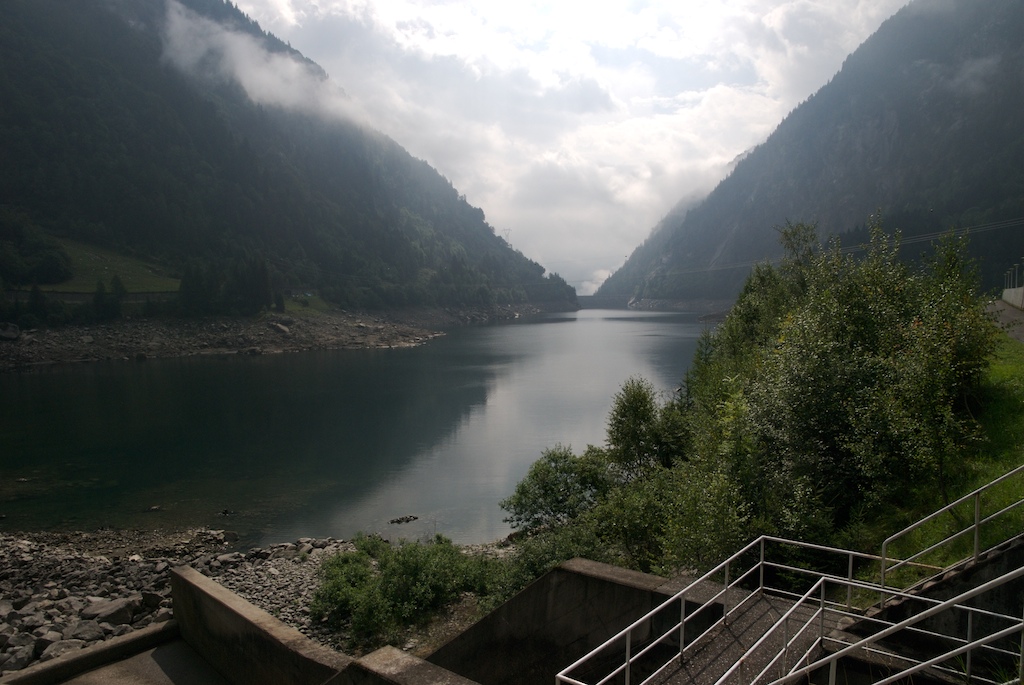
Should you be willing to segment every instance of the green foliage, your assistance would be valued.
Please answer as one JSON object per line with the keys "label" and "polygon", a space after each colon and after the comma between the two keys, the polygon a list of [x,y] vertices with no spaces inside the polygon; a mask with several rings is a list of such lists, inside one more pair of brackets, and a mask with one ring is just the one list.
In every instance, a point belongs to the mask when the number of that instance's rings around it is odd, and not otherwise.
{"label": "green foliage", "polygon": [[627,380],[613,398],[613,406],[607,424],[607,440],[609,457],[618,466],[623,477],[628,480],[638,477],[658,463],[657,436],[658,411],[656,393],[652,384],[644,378],[633,377]]}
{"label": "green foliage", "polygon": [[16,285],[30,284],[41,285],[58,283],[68,279],[72,271],[71,259],[58,241],[47,235],[29,219],[28,214],[0,204],[0,282]]}
{"label": "green foliage", "polygon": [[[961,240],[941,240],[933,257],[914,269],[898,259],[898,239],[889,238],[873,221],[872,242],[861,260],[842,251],[837,243],[826,250],[817,243],[814,226],[791,223],[780,230],[787,255],[778,266],[761,265],[754,270],[734,308],[716,332],[703,335],[679,396],[660,401],[647,381],[631,377],[615,396],[608,422],[606,450],[592,448],[581,458],[562,447],[547,452],[504,505],[515,510],[511,522],[542,532],[536,545],[567,549],[599,548],[603,558],[645,571],[697,571],[711,567],[750,538],[762,532],[816,541],[849,540],[880,512],[952,494],[963,481],[982,432],[969,411],[998,334],[986,312]],[[588,473],[605,473],[599,489],[583,476]]]}
{"label": "green foliage", "polygon": [[962,478],[959,469],[978,441],[977,425],[965,408],[992,351],[996,332],[977,293],[977,281],[963,260],[964,244],[945,240],[928,263],[915,271],[897,258],[898,244],[873,223],[872,241],[863,260],[841,252],[837,244],[828,250],[808,249],[806,227],[790,226],[782,232],[789,252],[781,268],[763,267],[752,278],[729,318],[696,360],[687,382],[691,430],[700,432],[699,449],[704,459],[716,453],[729,467],[745,496],[752,522],[761,529],[791,535],[824,536],[851,523],[863,507],[901,503],[916,494],[945,493]]}
{"label": "green foliage", "polygon": [[702,572],[714,567],[746,542],[749,535],[748,507],[743,498],[742,490],[721,462],[704,462],[693,461],[679,464],[668,473],[662,486],[656,494],[662,501],[660,508],[665,514],[660,535],[660,553],[654,565],[659,572],[671,574],[679,571]]}
{"label": "green foliage", "polygon": [[492,607],[510,598],[536,579],[565,561],[578,557],[611,563],[616,562],[623,563],[609,548],[599,534],[598,523],[594,517],[585,515],[575,519],[572,525],[565,525],[544,529],[516,540],[513,554],[491,567],[490,594],[485,597],[484,605]]}
{"label": "green foliage", "polygon": [[505,519],[513,528],[528,532],[543,528],[556,527],[571,521],[593,508],[612,486],[606,455],[599,449],[590,446],[581,456],[575,456],[569,447],[559,445],[544,451],[542,457],[532,465],[526,477],[518,483],[513,494],[501,502],[500,506],[511,514]]}
{"label": "green foliage", "polygon": [[[244,256],[239,258],[211,262],[205,265],[191,264],[183,271],[178,293],[178,304],[183,314],[190,315],[225,314],[253,315],[272,306],[274,298],[271,286],[271,273],[266,260],[253,256]],[[280,301],[283,309],[283,294]]]}
{"label": "green foliage", "polygon": [[311,615],[336,627],[348,624],[355,640],[364,645],[372,646],[396,640],[404,628],[426,623],[438,610],[468,591],[486,592],[486,582],[490,575],[487,560],[466,556],[447,539],[439,535],[429,543],[402,542],[396,547],[378,537],[360,536],[355,541],[356,551],[338,554],[324,561],[320,569],[321,583],[311,603]]}

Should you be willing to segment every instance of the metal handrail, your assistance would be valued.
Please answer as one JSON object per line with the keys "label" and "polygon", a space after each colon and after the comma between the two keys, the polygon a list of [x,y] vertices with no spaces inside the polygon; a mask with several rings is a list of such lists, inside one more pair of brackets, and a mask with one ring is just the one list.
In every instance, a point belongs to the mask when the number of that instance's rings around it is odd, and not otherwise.
{"label": "metal handrail", "polygon": [[[976,561],[980,554],[980,531],[982,526],[1022,504],[1024,500],[1020,500],[984,518],[981,517],[981,496],[992,488],[1013,477],[1024,472],[1023,464],[987,484],[971,492],[900,531],[888,537],[882,544],[881,555],[880,585],[884,588],[886,584],[886,572],[891,572],[922,556],[939,548],[949,542],[959,538],[970,532],[974,533],[974,544],[973,557]],[[893,565],[887,569],[888,556],[887,551],[891,543],[958,507],[973,500],[975,507],[974,522],[965,528]]]}
{"label": "metal handrail", "polygon": [[[611,678],[621,673],[627,673],[626,685],[631,685],[628,675],[628,667],[636,658],[629,655],[633,631],[642,626],[675,601],[679,601],[681,605],[681,620],[652,642],[659,642],[673,635],[678,631],[680,636],[680,655],[685,649],[685,624],[697,614],[685,615],[685,600],[687,593],[699,585],[722,573],[726,573],[726,581],[721,589],[705,602],[701,609],[710,606],[729,591],[731,585],[728,580],[728,576],[731,564],[758,547],[763,545],[763,538],[758,538],[688,585],[657,607],[638,619],[566,668],[556,675],[556,683],[567,683],[571,685],[588,685],[567,675],[620,640],[625,640],[625,662],[595,685],[603,685]],[[721,619],[713,623],[705,632],[714,628],[725,619],[724,614]],[[661,672],[672,661],[669,661],[654,674],[652,678]]]}
{"label": "metal handrail", "polygon": [[[770,536],[759,537],[721,563],[557,674],[555,682],[571,685],[589,685],[568,675],[620,641],[624,641],[624,660],[613,671],[594,685],[603,685],[623,673],[626,685],[632,685],[630,669],[635,662],[678,632],[680,649],[676,656],[669,659],[639,685],[645,685],[662,673],[677,657],[682,658],[686,652],[686,626],[688,622],[758,570],[759,574],[755,592],[764,592],[765,569],[774,568],[812,574],[821,582],[829,581],[845,583],[847,590],[846,608],[851,609],[853,588],[868,589],[892,597],[905,594],[885,585],[888,559],[887,552],[890,543],[974,498],[975,507],[974,523],[963,530],[889,567],[888,572],[907,565],[941,571],[938,567],[919,563],[914,560],[973,530],[975,538],[975,560],[980,555],[980,527],[1024,503],[1020,500],[985,518],[981,517],[980,496],[997,485],[1024,471],[1023,465],[937,511],[885,540],[880,556]],[[823,552],[843,555],[848,558],[847,578],[771,562],[766,557],[766,543],[776,543]],[[632,654],[633,634],[677,600],[680,604],[680,620],[669,629],[653,639],[637,654]],[[686,616],[686,596],[697,586],[709,581],[720,574],[725,574],[722,588],[690,615]],[[880,566],[880,583],[876,585],[853,581],[854,563],[856,559],[879,562]],[[724,600],[723,616],[690,641],[691,645],[697,644],[701,638],[724,622],[752,596],[754,592],[731,609]],[[759,548],[759,561],[730,581],[731,565]],[[907,620],[909,625],[932,614],[928,613]],[[1022,669],[1024,669],[1024,647],[1022,647]],[[882,639],[884,631],[874,639]]]}
{"label": "metal handrail", "polygon": [[[750,577],[756,571],[760,570],[756,591],[765,589],[764,570],[768,567],[813,574],[817,578],[841,579],[843,577],[770,562],[766,557],[766,544],[772,543],[839,555],[848,558],[846,580],[852,582],[855,560],[879,561],[877,556],[843,549],[771,536],[760,536],[720,564],[620,631],[556,675],[556,683],[564,683],[568,685],[589,685],[570,676],[577,668],[620,641],[625,643],[625,654],[622,662],[610,673],[593,685],[603,685],[620,674],[626,674],[625,685],[632,685],[629,675],[630,666],[654,647],[678,633],[680,649],[678,656],[684,656],[687,647],[685,628],[688,621]],[[681,620],[655,638],[640,653],[632,654],[632,635],[675,601],[680,601]],[[725,574],[724,585],[695,612],[688,616],[684,613],[686,597],[693,589],[719,575]],[[755,550],[759,552],[757,562],[730,580],[730,572],[734,564]],[[690,641],[691,645],[723,622],[747,601],[749,596],[735,606],[724,610],[723,616]],[[650,682],[669,666],[671,658],[640,684]],[[852,598],[848,592],[848,606]]]}
{"label": "metal handrail", "polygon": [[[830,666],[830,676],[829,685],[835,685],[835,671],[834,664],[844,657],[868,647],[902,630],[907,629],[932,616],[952,608],[973,609],[963,605],[966,601],[1013,580],[1024,577],[1023,566],[922,611],[871,636],[849,645],[824,658],[792,671],[782,678],[773,681],[770,685],[789,685],[800,681],[826,666]],[[1018,632],[1024,636],[1024,617],[1020,618],[1003,616],[1014,621],[1014,625],[968,643],[927,661],[918,663],[914,666],[875,684],[883,685],[955,657]],[[1024,658],[1019,661],[1022,671],[1019,675],[1024,676]]]}
{"label": "metal handrail", "polygon": [[[801,658],[793,664],[793,669],[827,639],[842,643],[834,638],[825,638],[825,614],[832,611],[842,616],[851,616],[849,612],[830,608],[840,604],[827,600],[826,584],[830,583],[849,586],[848,590],[855,589],[882,592],[882,588],[874,584],[857,581],[847,581],[841,578],[821,576],[811,588],[801,595],[776,623],[760,638],[717,680],[715,685],[723,685],[737,670],[742,674],[745,665],[772,637],[781,628],[784,632],[782,645],[760,672],[748,682],[756,683],[775,666],[780,658],[784,658],[783,668],[788,668],[788,656],[791,647],[805,631],[820,623],[820,637],[813,642]],[[973,622],[973,617],[977,615],[1009,621],[1013,625],[1019,624],[1022,619],[975,607],[958,604],[951,606],[946,602],[903,592],[889,592],[896,595],[917,600],[935,606],[944,605],[945,610],[958,609],[968,613],[968,626]],[[794,635],[790,636],[790,619],[802,605],[809,603],[815,595],[819,595],[816,609],[797,628]],[[963,646],[975,643],[969,630],[967,639],[920,629],[908,624],[905,630],[932,637],[950,640]],[[993,648],[995,652],[1008,656],[1019,656],[1016,652]],[[966,665],[967,676],[971,676],[971,658],[969,653]],[[892,625],[892,623],[878,619],[867,619],[857,617],[867,621]],[[994,584],[1000,584],[1013,578],[1001,578]],[[870,649],[866,643],[862,643],[864,649]]]}

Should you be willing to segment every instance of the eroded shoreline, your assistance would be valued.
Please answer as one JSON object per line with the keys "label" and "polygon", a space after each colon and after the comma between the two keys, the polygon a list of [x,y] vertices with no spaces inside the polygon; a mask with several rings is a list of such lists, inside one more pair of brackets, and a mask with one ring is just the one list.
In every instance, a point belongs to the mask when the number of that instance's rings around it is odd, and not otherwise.
{"label": "eroded shoreline", "polygon": [[254,318],[230,317],[211,317],[196,319],[138,317],[102,324],[21,331],[17,339],[0,341],[0,372],[22,370],[66,364],[105,361],[143,361],[148,359],[210,355],[257,355],[314,350],[406,347],[422,344],[457,326],[511,320],[540,313],[537,307],[525,305],[477,309],[418,309],[367,314],[341,311],[289,314],[268,313]]}

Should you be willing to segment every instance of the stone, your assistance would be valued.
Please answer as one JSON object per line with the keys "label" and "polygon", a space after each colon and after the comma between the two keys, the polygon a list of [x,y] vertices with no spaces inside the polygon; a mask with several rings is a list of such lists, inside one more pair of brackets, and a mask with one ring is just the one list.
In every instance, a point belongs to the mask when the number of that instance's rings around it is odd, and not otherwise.
{"label": "stone", "polygon": [[17,633],[9,638],[7,646],[7,650],[9,651],[26,647],[34,647],[36,638],[28,633]]}
{"label": "stone", "polygon": [[12,323],[0,323],[0,340],[5,341],[16,341],[20,336],[20,330],[18,326]]}
{"label": "stone", "polygon": [[35,655],[34,650],[32,646],[26,646],[7,651],[8,659],[3,665],[4,671],[17,671],[23,669],[33,662]]}
{"label": "stone", "polygon": [[67,653],[82,649],[87,644],[83,641],[78,639],[69,639],[52,643],[40,654],[39,661],[44,662],[62,656]]}
{"label": "stone", "polygon": [[48,622],[45,616],[40,613],[32,613],[23,618],[20,623],[21,631],[30,632],[47,624]]}
{"label": "stone", "polygon": [[47,631],[36,639],[34,646],[34,650],[36,654],[41,655],[53,644],[63,640],[62,634],[54,631]]}
{"label": "stone", "polygon": [[104,639],[105,633],[96,620],[92,619],[80,621],[66,631],[63,636],[67,639],[75,639],[90,642],[98,641]]}
{"label": "stone", "polygon": [[95,619],[99,622],[107,622],[115,625],[119,624],[132,623],[133,614],[138,610],[141,599],[140,595],[134,597],[105,600],[94,602],[81,611],[81,616],[86,619]]}
{"label": "stone", "polygon": [[160,606],[164,598],[162,594],[150,591],[142,591],[142,605],[149,609],[155,609]]}

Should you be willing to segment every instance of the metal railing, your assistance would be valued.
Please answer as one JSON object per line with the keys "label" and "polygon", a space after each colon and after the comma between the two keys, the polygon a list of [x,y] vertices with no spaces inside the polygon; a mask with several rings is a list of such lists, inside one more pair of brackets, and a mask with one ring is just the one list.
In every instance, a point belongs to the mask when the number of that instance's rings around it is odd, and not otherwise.
{"label": "metal railing", "polygon": [[[1024,682],[1024,616],[1009,616],[967,605],[966,602],[998,588],[1007,583],[1024,577],[1024,566],[991,580],[945,601],[931,600],[916,595],[888,590],[887,594],[894,594],[931,604],[931,606],[900,622],[874,621],[887,626],[870,636],[849,644],[832,637],[822,636],[821,645],[828,641],[844,646],[827,656],[792,669],[782,677],[769,681],[767,685],[790,685],[807,680],[813,673],[829,668],[828,685],[836,685],[838,662],[845,657],[862,652],[872,652],[897,658],[910,665],[903,668],[893,668],[887,677],[874,682],[874,685],[884,685],[907,678],[927,669],[937,669],[966,682],[977,682],[999,685]],[[953,643],[955,646],[927,659],[916,659],[877,646],[880,642],[902,631],[911,631],[919,635]],[[995,680],[977,674],[973,668],[973,653],[983,649],[987,654],[1005,658],[1016,665],[1016,678]],[[946,611],[967,612],[967,634],[964,638],[916,627],[921,623]],[[1004,622],[1006,626],[979,637],[974,637],[975,616]],[[1012,651],[993,644],[1019,634],[1018,648]],[[962,668],[952,668],[947,665],[952,661],[962,664]],[[747,685],[757,683],[767,668],[757,678],[747,681]],[[821,612],[829,611],[822,600]],[[856,583],[871,588],[885,590],[876,586]],[[748,650],[744,657],[748,659],[752,650]],[[716,685],[720,685],[725,681],[723,676]]]}
{"label": "metal railing", "polygon": [[[633,685],[633,669],[643,658],[651,656],[660,645],[672,644],[672,655],[664,655],[663,663],[653,665],[651,674],[637,682],[643,685],[658,676],[677,658],[683,658],[701,639],[720,625],[725,624],[760,593],[768,590],[779,596],[800,597],[787,588],[771,586],[765,579],[780,572],[806,576],[812,584],[822,578],[851,582],[846,598],[847,609],[852,607],[852,582],[857,560],[876,562],[880,559],[872,555],[769,536],[761,536],[717,566],[556,675],[556,682],[571,685],[605,685],[621,675],[626,685]],[[769,558],[769,548],[774,546],[828,555],[840,555],[846,576],[792,565]],[[571,675],[589,662],[598,662],[610,651],[619,651],[620,658],[610,658],[615,667],[591,684]],[[694,624],[717,608],[723,614],[694,635]],[[687,613],[687,599],[701,593],[700,606],[691,612]],[[657,633],[655,626],[664,622],[664,614],[676,612],[668,628]],[[717,585],[717,591],[709,597],[704,595],[711,583]]]}
{"label": "metal railing", "polygon": [[[970,533],[974,534],[974,559],[980,556],[981,527],[1024,503],[1020,500],[982,518],[982,496],[1001,483],[1024,472],[1021,466],[890,537],[883,543],[881,556],[877,556],[769,536],[760,537],[556,675],[556,684],[577,685],[606,685],[621,676],[626,685],[634,685],[633,669],[642,659],[658,657],[653,665],[645,664],[651,673],[637,683],[645,685],[661,674],[675,661],[684,659],[688,651],[719,626],[726,623],[754,597],[766,591],[795,600],[794,606],[768,632],[784,631],[783,648],[756,677],[761,679],[781,658],[786,666],[790,663],[790,647],[809,629],[806,621],[793,636],[789,635],[790,620],[797,607],[806,605],[815,592],[821,593],[820,604],[810,620],[819,620],[821,636],[795,663],[807,662],[814,648],[825,642],[825,613],[844,605],[847,614],[852,615],[854,592],[879,601],[900,596],[911,596],[886,583],[886,574],[907,566],[939,572],[946,569],[921,563],[918,559]],[[971,500],[974,504],[974,523],[905,559],[890,559],[887,554],[891,543]],[[776,544],[821,554],[845,557],[845,576],[795,566],[767,558],[767,547]],[[766,573],[806,575],[812,582],[809,590],[800,595],[785,587],[766,585]],[[572,675],[588,664],[601,662],[602,658],[613,665],[608,673],[593,682],[587,682]],[[854,580],[854,573],[858,563],[880,564],[880,583],[876,585]],[[686,600],[711,583],[720,583],[720,589],[710,597],[700,597],[700,606],[688,615]],[[695,636],[686,629],[715,607],[723,613]],[[988,637],[974,641],[969,634],[967,642],[945,658],[967,653],[968,665],[974,648],[987,644]],[[845,591],[845,603],[826,598],[828,583]],[[727,671],[723,679],[743,670],[751,657],[745,655]],[[655,627],[672,611],[677,612],[669,627],[658,633]],[[864,649],[890,633],[888,628],[877,636],[858,643]],[[761,649],[769,643],[767,633],[748,652]],[[933,614],[929,613],[908,621],[900,630]],[[673,648],[654,655],[660,645],[669,645]],[[849,654],[854,645],[836,653]],[[1018,626],[1007,630],[1011,632],[1022,629]],[[756,552],[756,562],[748,562]]]}
{"label": "metal railing", "polygon": [[[885,588],[887,581],[886,576],[928,554],[952,543],[969,534],[973,534],[973,554],[943,568],[937,570],[943,570],[972,558],[977,560],[981,552],[981,530],[983,526],[1024,504],[1024,500],[1019,500],[993,513],[982,516],[982,497],[999,485],[1012,478],[1024,474],[1024,464],[933,513],[899,532],[889,537],[883,542],[881,552],[881,567],[879,584]],[[893,542],[919,529],[946,514],[952,515],[958,506],[974,502],[973,522],[954,533],[890,566],[886,566],[889,560],[888,551]]]}
{"label": "metal railing", "polygon": [[[716,685],[724,685],[736,674],[744,685],[760,682],[781,663],[778,678],[771,683],[783,683],[796,673],[797,677],[825,667],[855,650],[883,655],[891,661],[899,659],[911,665],[897,671],[903,677],[922,668],[937,668],[958,679],[995,684],[1002,682],[978,676],[974,668],[973,651],[984,650],[987,664],[1001,657],[1015,662],[1021,657],[1021,649],[1010,650],[989,644],[1024,629],[1024,617],[1007,615],[964,604],[966,600],[976,597],[1024,575],[1024,569],[1018,569],[949,600],[941,601],[903,592],[887,592],[928,605],[927,609],[899,623],[878,618],[870,618],[848,611],[840,604],[829,600],[828,584],[846,584],[846,581],[823,578],[816,583],[752,646],[716,681]],[[929,640],[937,644],[949,643],[954,646],[927,660],[915,659],[875,646],[881,641],[902,630],[913,635],[918,646]],[[827,632],[828,626],[835,625],[844,617],[881,627],[876,634],[852,643],[846,643]],[[965,637],[917,627],[919,623],[945,611],[965,614],[965,621],[953,623],[966,625]],[[842,646],[842,653],[813,661],[810,657],[828,643]],[[745,668],[749,662],[767,658],[767,663],[757,674],[750,678],[746,677]],[[984,618],[1003,627],[986,635],[975,637]],[[790,658],[800,638],[813,631],[817,634],[794,659]],[[794,628],[791,624],[803,605],[810,605],[812,612]],[[882,592],[878,585],[853,581],[854,587],[863,591]],[[954,669],[941,665],[963,654],[962,669]],[[769,647],[773,642],[779,645],[773,653]]]}

